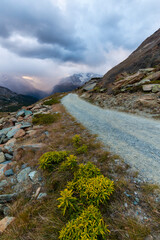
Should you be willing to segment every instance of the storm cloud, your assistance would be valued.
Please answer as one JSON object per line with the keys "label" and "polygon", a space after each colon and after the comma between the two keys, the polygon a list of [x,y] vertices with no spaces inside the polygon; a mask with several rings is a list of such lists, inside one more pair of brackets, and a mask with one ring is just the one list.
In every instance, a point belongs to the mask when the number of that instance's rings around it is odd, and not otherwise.
{"label": "storm cloud", "polygon": [[72,73],[85,71],[92,71],[103,74],[112,67],[124,59],[147,37],[159,28],[160,24],[159,12],[160,4],[160,0],[130,0],[132,1],[124,0],[98,0],[41,0],[0,0],[0,52],[3,58],[0,58],[0,73],[6,73],[6,69],[10,74],[29,75],[39,77],[41,87],[46,84],[41,82],[47,81],[49,86],[54,85],[60,78]]}

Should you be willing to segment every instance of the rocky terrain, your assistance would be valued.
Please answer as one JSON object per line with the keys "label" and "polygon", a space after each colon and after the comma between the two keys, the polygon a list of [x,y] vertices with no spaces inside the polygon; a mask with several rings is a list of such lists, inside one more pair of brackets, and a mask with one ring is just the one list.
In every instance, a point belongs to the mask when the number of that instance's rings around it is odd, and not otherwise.
{"label": "rocky terrain", "polygon": [[79,92],[82,97],[102,107],[106,108],[110,108],[122,111],[129,112],[148,117],[152,117],[159,118],[160,116],[160,76],[159,65],[155,68],[138,69],[140,70],[134,74],[122,76],[115,81],[112,85],[112,94],[107,94],[103,89],[98,86],[99,82],[96,81],[92,82],[86,83],[83,87]]}
{"label": "rocky terrain", "polygon": [[55,86],[54,87],[52,93],[53,94],[59,92],[68,92],[73,90],[81,86],[92,78],[97,78],[102,77],[98,74],[92,73],[79,73],[68,77],[61,80],[60,83]]}
{"label": "rocky terrain", "polygon": [[18,94],[12,91],[7,88],[3,87],[0,87],[0,112],[15,111],[19,109],[23,106],[26,106],[31,104],[37,101],[37,98],[29,96]]}
{"label": "rocky terrain", "polygon": [[10,216],[10,210],[7,204],[16,200],[20,195],[20,194],[28,191],[30,196],[34,199],[38,200],[46,196],[46,193],[42,191],[43,185],[42,176],[38,170],[30,166],[29,167],[29,163],[21,164],[21,166],[16,164],[24,153],[29,151],[34,152],[39,150],[45,147],[45,144],[38,142],[38,134],[43,134],[48,137],[49,132],[43,132],[42,127],[40,126],[33,126],[32,121],[33,115],[40,113],[45,113],[47,114],[51,112],[51,106],[43,106],[42,103],[29,107],[25,107],[16,113],[12,113],[8,114],[8,116],[0,118],[0,180],[0,216],[5,216],[0,221],[0,233],[2,233],[5,229],[15,218]]}

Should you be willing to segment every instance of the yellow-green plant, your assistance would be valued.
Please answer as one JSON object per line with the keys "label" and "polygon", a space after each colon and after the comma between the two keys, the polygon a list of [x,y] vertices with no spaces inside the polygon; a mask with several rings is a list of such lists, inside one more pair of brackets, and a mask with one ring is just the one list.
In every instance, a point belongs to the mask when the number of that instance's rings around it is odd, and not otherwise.
{"label": "yellow-green plant", "polygon": [[106,199],[107,201],[112,193],[113,193],[114,189],[114,182],[107,178],[102,175],[99,176],[91,178],[81,178],[76,181],[74,185],[74,187],[75,191],[79,193],[80,198],[84,203],[93,204],[97,206],[102,203],[102,204],[106,202]]}
{"label": "yellow-green plant", "polygon": [[81,136],[77,134],[72,137],[73,146],[76,148],[80,147],[82,140]]}
{"label": "yellow-green plant", "polygon": [[47,152],[42,155],[39,160],[39,164],[41,169],[46,170],[53,170],[55,166],[59,163],[63,161],[67,158],[68,154],[66,151],[54,151],[50,152]]}
{"label": "yellow-green plant", "polygon": [[95,206],[91,205],[85,210],[75,219],[74,219],[67,223],[65,227],[60,231],[60,234],[59,239],[62,240],[93,240],[106,239],[106,235],[109,231],[103,220],[102,216],[100,212]]}
{"label": "yellow-green plant", "polygon": [[83,177],[84,178],[91,178],[96,177],[100,175],[102,175],[99,168],[98,168],[93,164],[90,162],[88,162],[88,163],[84,165],[85,164],[80,164],[78,168],[77,172],[75,172],[75,180],[76,180]]}
{"label": "yellow-green plant", "polygon": [[70,170],[72,171],[76,169],[77,167],[77,157],[73,155],[70,155],[65,161],[61,163],[60,168],[61,171]]}
{"label": "yellow-green plant", "polygon": [[77,198],[75,197],[73,197],[73,194],[72,190],[64,189],[65,190],[61,191],[60,195],[62,196],[56,200],[58,200],[60,204],[58,205],[59,206],[57,207],[62,209],[63,215],[65,215],[67,209],[70,214],[74,211],[76,211]]}
{"label": "yellow-green plant", "polygon": [[87,152],[88,150],[88,148],[86,144],[83,144],[83,145],[77,148],[76,150],[77,154],[82,154]]}

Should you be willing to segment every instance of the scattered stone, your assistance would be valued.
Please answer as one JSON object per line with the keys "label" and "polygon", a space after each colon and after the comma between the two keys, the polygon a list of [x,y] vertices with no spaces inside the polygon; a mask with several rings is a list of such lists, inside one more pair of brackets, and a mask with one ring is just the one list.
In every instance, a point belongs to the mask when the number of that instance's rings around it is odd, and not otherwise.
{"label": "scattered stone", "polygon": [[5,156],[3,152],[0,152],[0,163],[5,162]]}
{"label": "scattered stone", "polygon": [[10,130],[6,135],[7,138],[10,139],[13,137],[15,137],[13,136],[17,133],[21,126],[21,124],[19,124],[17,125]]}
{"label": "scattered stone", "polygon": [[25,122],[27,123],[23,123],[23,126],[22,124],[21,129],[23,129],[31,127],[33,125],[31,123]]}
{"label": "scattered stone", "polygon": [[13,156],[13,155],[7,153],[3,154],[5,155],[5,159],[8,160],[12,160]]}
{"label": "scattered stone", "polygon": [[49,136],[49,132],[47,131],[44,132],[46,136]]}
{"label": "scattered stone", "polygon": [[23,129],[19,129],[14,136],[15,138],[19,138],[24,136],[25,135],[25,131]]}
{"label": "scattered stone", "polygon": [[7,180],[4,180],[0,181],[0,188],[6,187],[8,184]]}
{"label": "scattered stone", "polygon": [[37,132],[36,130],[30,130],[26,132],[28,133],[30,137],[34,136]]}
{"label": "scattered stone", "polygon": [[6,177],[9,177],[14,175],[14,173],[12,169],[8,169],[10,170],[5,171],[5,173],[4,173]]}
{"label": "scattered stone", "polygon": [[148,236],[143,240],[153,240],[153,238],[150,234],[149,236]]}
{"label": "scattered stone", "polygon": [[160,92],[160,84],[153,86],[152,91],[154,93]]}
{"label": "scattered stone", "polygon": [[32,111],[27,110],[23,109],[19,111],[16,116],[18,118],[19,117],[23,117],[27,116],[32,115]]}
{"label": "scattered stone", "polygon": [[11,194],[8,194],[0,195],[0,203],[5,203],[10,202],[16,198],[17,196],[17,194],[15,193]]}
{"label": "scattered stone", "polygon": [[152,90],[153,84],[146,84],[148,85],[143,85],[142,88],[144,92],[148,92]]}
{"label": "scattered stone", "polygon": [[40,186],[36,191],[36,193],[32,196],[35,198],[37,198],[40,192],[41,188]]}
{"label": "scattered stone", "polygon": [[28,175],[31,171],[31,169],[32,168],[28,167],[22,170],[21,171],[17,176],[17,181],[20,183],[26,181],[28,177]]}
{"label": "scattered stone", "polygon": [[47,196],[47,194],[45,193],[40,193],[37,198],[38,200],[43,198]]}
{"label": "scattered stone", "polygon": [[30,175],[28,175],[33,182],[38,182],[39,178],[39,176],[38,171],[33,171],[28,174]]}
{"label": "scattered stone", "polygon": [[34,150],[38,150],[45,146],[45,144],[39,143],[35,144],[31,144],[25,145],[20,146],[17,150],[19,149],[28,150],[29,149]]}
{"label": "scattered stone", "polygon": [[24,169],[29,165],[26,163],[22,165],[21,168],[22,169]]}
{"label": "scattered stone", "polygon": [[10,214],[10,208],[7,206],[5,206],[3,210],[4,217],[5,216],[9,216]]}
{"label": "scattered stone", "polygon": [[3,233],[8,226],[9,225],[13,222],[15,218],[13,217],[7,217],[3,218],[0,222],[0,233]]}

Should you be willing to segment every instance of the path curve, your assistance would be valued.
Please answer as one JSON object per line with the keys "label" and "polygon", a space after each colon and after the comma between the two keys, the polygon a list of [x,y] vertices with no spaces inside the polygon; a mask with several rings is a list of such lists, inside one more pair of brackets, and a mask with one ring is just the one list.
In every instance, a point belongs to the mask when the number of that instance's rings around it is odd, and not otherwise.
{"label": "path curve", "polygon": [[93,133],[98,134],[99,138],[104,144],[104,145],[109,146],[111,151],[121,156],[134,170],[138,170],[140,174],[145,180],[150,181],[157,183],[160,183],[160,121],[145,118],[126,113],[110,110],[103,109],[97,106],[95,106],[78,97],[76,94],[69,94],[62,99],[62,103],[66,108],[68,112],[72,114],[75,118]]}

